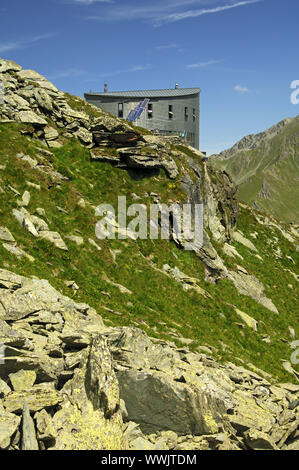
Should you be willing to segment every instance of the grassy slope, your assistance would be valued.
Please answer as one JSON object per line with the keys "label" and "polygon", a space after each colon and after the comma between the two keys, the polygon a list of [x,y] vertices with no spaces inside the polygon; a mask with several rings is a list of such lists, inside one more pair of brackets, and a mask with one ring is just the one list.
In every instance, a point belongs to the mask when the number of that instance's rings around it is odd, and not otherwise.
{"label": "grassy slope", "polygon": [[[17,159],[15,155],[20,151],[35,157],[37,143],[19,134],[20,124],[0,124],[0,165],[6,165],[5,170],[0,170],[0,186],[6,190],[0,196],[0,226],[7,226],[15,237],[18,245],[34,257],[36,261],[19,260],[0,245],[0,266],[22,274],[46,278],[64,294],[75,297],[77,301],[87,302],[99,312],[107,322],[116,325],[139,325],[151,335],[181,343],[169,333],[174,332],[179,336],[195,340],[190,349],[203,345],[216,347],[216,356],[221,360],[231,360],[235,361],[239,358],[275,375],[280,381],[292,381],[292,376],[285,372],[281,364],[280,358],[289,360],[291,352],[289,345],[280,339],[284,338],[290,341],[288,325],[295,327],[299,335],[296,307],[298,301],[295,278],[283,268],[294,271],[296,266],[285,256],[299,257],[292,245],[283,238],[277,230],[270,231],[260,226],[248,210],[242,209],[238,224],[246,236],[257,230],[259,239],[254,241],[264,261],[259,260],[247,249],[235,243],[236,247],[245,260],[239,263],[263,281],[268,295],[274,302],[280,312],[279,317],[247,297],[239,295],[230,281],[226,280],[213,284],[204,281],[204,266],[193,253],[178,249],[173,243],[161,240],[125,241],[116,240],[104,241],[97,240],[94,232],[97,219],[91,206],[79,207],[77,203],[81,196],[94,207],[103,202],[116,205],[117,195],[127,195],[129,203],[134,202],[131,196],[133,192],[142,197],[139,202],[147,204],[152,200],[143,194],[153,192],[160,194],[163,202],[183,197],[178,183],[170,182],[161,170],[159,176],[136,181],[125,171],[100,163],[90,163],[89,152],[76,141],[66,142],[62,148],[54,150],[55,158],[53,165],[71,179],[60,186],[50,186],[49,178],[30,168],[28,164]],[[56,249],[48,242],[35,238],[19,226],[12,214],[12,209],[17,207],[15,194],[6,187],[10,184],[21,193],[27,189],[32,194],[28,211],[33,214],[38,206],[45,209],[50,228],[59,232],[62,236],[79,231],[86,241],[82,247],[66,239],[69,253]],[[198,277],[201,285],[212,297],[205,298],[193,291],[185,292],[179,284],[151,267],[150,259],[160,268],[166,263],[179,268],[188,275]],[[229,304],[233,304],[260,322],[258,334],[248,328],[240,329],[240,319]],[[103,271],[112,280],[126,286],[133,294],[121,294],[118,288],[110,285],[102,279]],[[273,259],[273,239],[276,235],[283,253],[283,260]],[[76,294],[64,285],[64,280],[74,280],[80,288]],[[90,236],[103,248],[100,253],[87,241]],[[41,185],[41,191],[28,187],[27,180]],[[262,334],[270,334],[271,345],[262,341]],[[114,263],[110,250],[121,250]],[[68,215],[58,211],[56,205],[68,210]],[[226,258],[227,264],[234,268],[233,258]],[[107,311],[104,307],[120,312],[121,316]],[[227,346],[223,352],[223,343]]]}
{"label": "grassy slope", "polygon": [[[293,221],[299,224],[299,209],[298,205],[299,193],[299,119],[295,119],[283,129],[281,133],[266,143],[253,150],[241,151],[237,153],[231,158],[220,160],[214,160],[215,164],[226,170],[232,177],[239,186],[238,192],[239,198],[249,204],[255,201],[261,209],[265,209],[276,217],[287,222]],[[264,180],[271,193],[271,198],[264,198],[259,195],[262,187]]]}

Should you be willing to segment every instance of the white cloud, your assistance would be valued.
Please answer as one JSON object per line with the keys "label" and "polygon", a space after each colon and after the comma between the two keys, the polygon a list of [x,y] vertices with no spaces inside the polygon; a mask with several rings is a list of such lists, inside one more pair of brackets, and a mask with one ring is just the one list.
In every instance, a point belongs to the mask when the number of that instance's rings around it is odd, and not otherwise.
{"label": "white cloud", "polygon": [[133,73],[147,70],[148,69],[152,67],[148,64],[146,65],[134,65],[127,69],[117,70],[111,72],[107,72],[100,74],[101,79],[102,78],[106,78],[116,76],[122,74],[129,73]]}
{"label": "white cloud", "polygon": [[114,1],[112,0],[73,0],[73,2],[88,6],[93,4],[96,3],[114,3]]}
{"label": "white cloud", "polygon": [[145,70],[149,67],[147,66],[139,65],[135,65],[133,66],[127,70],[129,71],[127,72],[136,72]]}
{"label": "white cloud", "polygon": [[248,87],[239,85],[236,85],[234,88],[234,90],[240,93],[240,94],[244,94],[249,93],[249,91]]}
{"label": "white cloud", "polygon": [[[150,21],[153,25],[158,26],[167,23],[175,22],[190,18],[199,17],[203,15],[216,13],[260,2],[264,0],[245,0],[239,1],[227,0],[225,5],[219,5],[223,0],[164,0],[157,3],[152,3],[145,6],[126,4],[112,6],[104,15],[95,15],[87,17],[86,19],[102,21],[113,21],[140,20]],[[191,10],[185,8],[191,5],[197,5],[202,7],[206,6],[206,8]],[[209,8],[210,5],[218,3],[216,7]],[[77,0],[85,3],[90,0]]]}
{"label": "white cloud", "polygon": [[176,49],[178,46],[175,44],[166,44],[164,45],[160,45],[155,47],[156,50],[161,50]]}
{"label": "white cloud", "polygon": [[54,80],[72,77],[76,77],[84,75],[86,72],[82,70],[73,68],[70,68],[56,73],[56,74],[51,75],[47,75],[47,76],[50,80]]}
{"label": "white cloud", "polygon": [[208,61],[202,62],[190,64],[186,66],[187,69],[191,69],[204,68],[209,67],[209,66],[218,64],[224,61],[222,60],[210,60]]}
{"label": "white cloud", "polygon": [[46,34],[45,34],[22,40],[12,42],[8,43],[0,43],[0,53],[3,53],[8,52],[14,50],[21,49],[32,45],[42,40],[48,39],[56,35],[53,33],[48,33]]}
{"label": "white cloud", "polygon": [[20,48],[20,43],[16,42],[12,43],[0,44],[0,53],[3,53]]}
{"label": "white cloud", "polygon": [[246,0],[235,3],[208,9],[192,10],[184,11],[186,12],[173,13],[158,19],[157,24],[167,23],[180,21],[185,19],[199,17],[208,14],[218,13],[235,8],[251,4],[260,2],[262,0]]}

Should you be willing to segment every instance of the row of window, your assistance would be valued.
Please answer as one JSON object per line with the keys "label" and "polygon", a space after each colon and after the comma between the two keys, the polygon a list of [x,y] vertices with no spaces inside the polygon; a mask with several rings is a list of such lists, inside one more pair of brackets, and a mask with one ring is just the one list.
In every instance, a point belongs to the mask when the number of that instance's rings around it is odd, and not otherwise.
{"label": "row of window", "polygon": [[[147,106],[147,118],[151,120],[154,116],[153,104],[149,103]],[[123,103],[118,103],[118,117],[123,118],[124,114]],[[174,118],[173,105],[168,105],[168,119],[171,120]],[[188,107],[184,107],[184,121],[188,121],[189,118],[189,114]],[[196,119],[196,110],[194,107],[192,111],[192,117],[194,123]]]}
{"label": "row of window", "polygon": [[186,140],[186,141],[195,145],[195,133],[194,133],[187,131],[175,131],[167,130],[163,129],[163,130],[155,128],[150,130],[156,135],[168,136],[172,135],[176,135]]}

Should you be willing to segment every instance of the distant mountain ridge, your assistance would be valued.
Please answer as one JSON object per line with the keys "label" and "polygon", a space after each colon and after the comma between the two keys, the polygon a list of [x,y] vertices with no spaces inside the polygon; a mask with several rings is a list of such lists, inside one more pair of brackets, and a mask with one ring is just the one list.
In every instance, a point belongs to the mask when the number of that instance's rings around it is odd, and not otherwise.
{"label": "distant mountain ridge", "polygon": [[274,137],[280,133],[287,125],[294,121],[295,118],[286,118],[277,124],[272,126],[265,131],[263,131],[257,134],[250,134],[244,137],[240,140],[232,147],[221,152],[217,155],[212,155],[212,157],[218,156],[225,159],[234,156],[237,151],[248,150],[253,149],[260,145],[266,141]]}
{"label": "distant mountain ridge", "polygon": [[246,136],[239,141],[231,148],[210,157],[210,163],[228,172],[238,186],[238,197],[254,207],[268,212],[285,222],[299,222],[299,210],[298,206],[299,190],[299,159],[298,155],[299,145],[299,116],[292,118],[287,118],[263,132]]}

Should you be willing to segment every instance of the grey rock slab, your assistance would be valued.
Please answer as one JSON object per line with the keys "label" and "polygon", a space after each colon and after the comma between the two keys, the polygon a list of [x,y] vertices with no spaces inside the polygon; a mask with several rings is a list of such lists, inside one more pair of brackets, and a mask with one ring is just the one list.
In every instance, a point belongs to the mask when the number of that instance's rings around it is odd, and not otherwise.
{"label": "grey rock slab", "polygon": [[23,123],[35,125],[43,127],[47,125],[47,121],[32,111],[21,111],[15,114],[15,120]]}
{"label": "grey rock slab", "polygon": [[15,391],[20,392],[29,389],[34,385],[36,378],[36,374],[34,371],[30,370],[21,370],[15,373],[9,374],[10,381],[14,390]]}
{"label": "grey rock slab", "polygon": [[22,68],[22,67],[13,61],[9,60],[0,59],[0,73],[11,72],[17,72],[23,69]]}
{"label": "grey rock slab", "polygon": [[24,401],[27,401],[28,406],[30,411],[34,412],[53,407],[63,400],[58,391],[48,389],[48,390],[41,387],[34,387],[30,389],[22,392],[12,392],[8,394],[4,397],[3,402],[4,407],[7,412],[21,413],[24,405]]}
{"label": "grey rock slab", "polygon": [[18,429],[21,420],[22,419],[14,414],[13,414],[6,411],[1,411],[0,409],[0,449],[4,450],[8,448],[10,444],[12,436],[15,434]]}
{"label": "grey rock slab", "polygon": [[13,236],[9,230],[5,227],[1,226],[3,227],[0,227],[0,240],[2,240],[8,242],[14,242],[15,240]]}
{"label": "grey rock slab", "polygon": [[35,428],[33,419],[31,418],[29,408],[27,401],[24,401],[22,417],[22,442],[21,446],[22,450],[39,450],[38,442],[37,441]]}

